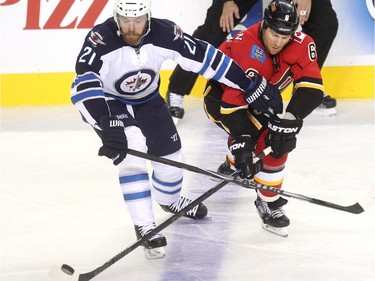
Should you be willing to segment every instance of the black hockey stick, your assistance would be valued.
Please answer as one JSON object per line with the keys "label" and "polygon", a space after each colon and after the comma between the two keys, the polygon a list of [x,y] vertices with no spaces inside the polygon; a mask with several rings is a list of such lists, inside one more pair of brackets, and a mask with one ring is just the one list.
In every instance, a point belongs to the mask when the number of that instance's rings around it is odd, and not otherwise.
{"label": "black hockey stick", "polygon": [[[112,258],[101,266],[89,272],[81,274],[76,273],[74,269],[70,266],[66,264],[60,265],[62,266],[53,265],[50,270],[49,273],[50,278],[57,281],[86,281],[90,280],[105,270],[125,256],[143,244],[144,241],[148,239],[152,236],[161,231],[178,219],[185,213],[189,211],[215,193],[219,190],[224,186],[229,183],[228,181],[223,179],[216,185],[204,193],[185,207],[157,226],[152,230],[140,239]],[[266,149],[255,158],[261,159],[270,153],[270,149]],[[133,150],[129,150],[129,154],[132,154]],[[236,176],[233,178],[231,177],[232,180],[236,178]]]}
{"label": "black hockey stick", "polygon": [[[214,177],[232,183],[239,185],[246,188],[263,190],[271,192],[282,195],[286,197],[297,199],[308,202],[313,204],[330,208],[355,214],[359,214],[363,212],[367,209],[374,204],[374,195],[369,193],[362,201],[349,206],[343,206],[333,203],[318,199],[312,198],[307,196],[278,189],[267,185],[254,183],[253,181],[244,180],[240,180],[236,179],[231,176],[224,175],[216,172],[194,166],[176,161],[152,155],[138,151],[128,149],[128,154],[143,158],[148,160],[164,164],[180,168],[197,173],[206,175]],[[266,148],[264,152],[271,148]]]}
{"label": "black hockey stick", "polygon": [[86,281],[90,280],[131,252],[140,246],[141,246],[144,241],[164,229],[175,221],[179,219],[183,214],[187,212],[219,190],[229,182],[223,180],[203,194],[188,205],[177,213],[173,215],[169,218],[160,224],[154,229],[121,252],[112,258],[101,266],[89,272],[81,274],[77,274],[74,269],[70,266],[66,264],[59,266],[54,265],[50,270],[49,275],[51,279],[58,281]]}

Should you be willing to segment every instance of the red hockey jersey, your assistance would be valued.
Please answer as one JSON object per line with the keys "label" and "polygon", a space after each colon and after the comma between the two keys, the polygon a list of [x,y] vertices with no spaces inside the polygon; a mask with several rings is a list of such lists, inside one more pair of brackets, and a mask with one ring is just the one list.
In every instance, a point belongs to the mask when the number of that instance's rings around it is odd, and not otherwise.
{"label": "red hockey jersey", "polygon": [[[258,35],[260,24],[259,23],[237,34],[234,38],[223,43],[220,47],[221,50],[232,58],[250,75],[254,72],[258,73],[266,78],[270,82],[278,87],[281,92],[286,89],[287,86],[294,81],[296,89],[303,87],[324,90],[319,67],[317,63],[317,56],[315,43],[311,37],[304,33],[300,32],[296,32],[290,41],[278,55],[272,56],[267,52]],[[222,98],[223,103],[236,107],[248,105],[241,91],[223,85],[224,92]]]}

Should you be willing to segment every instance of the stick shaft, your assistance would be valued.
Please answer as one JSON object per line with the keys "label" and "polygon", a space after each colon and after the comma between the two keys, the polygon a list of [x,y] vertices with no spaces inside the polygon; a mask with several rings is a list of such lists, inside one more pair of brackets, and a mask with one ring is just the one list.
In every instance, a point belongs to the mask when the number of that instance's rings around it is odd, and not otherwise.
{"label": "stick shaft", "polygon": [[[216,185],[210,189],[194,200],[188,205],[157,226],[152,230],[140,239],[118,254],[101,266],[88,273],[80,274],[78,281],[86,281],[90,280],[102,272],[138,247],[142,245],[142,243],[157,233],[161,231],[177,220],[187,212],[211,196],[218,191],[224,186],[230,182],[229,180],[234,180],[234,177],[228,177],[228,180],[224,178]],[[208,170],[201,169],[197,167],[168,159],[159,157],[144,153],[134,150],[129,149],[128,153],[135,156],[150,160],[156,162],[162,163],[181,168],[186,169],[198,173],[202,173],[213,177],[215,173]],[[271,152],[270,148],[266,148],[263,152],[256,156],[256,160],[263,158]]]}
{"label": "stick shaft", "polygon": [[[129,148],[128,153],[132,155],[156,162],[180,168],[193,172],[205,175],[210,176],[230,182],[241,186],[246,188],[264,190],[292,198],[297,199],[308,202],[313,204],[330,208],[351,213],[355,214],[359,214],[363,212],[364,208],[358,203],[348,206],[342,206],[337,204],[295,193],[290,192],[265,185],[252,182],[246,180],[242,181],[236,180],[233,177],[220,174],[213,171],[208,170],[180,162],[160,157],[137,151],[130,149]],[[263,153],[268,154],[267,148]]]}
{"label": "stick shaft", "polygon": [[204,193],[185,207],[160,224],[154,229],[150,232],[118,254],[101,266],[90,272],[79,275],[79,281],[86,281],[90,280],[103,271],[131,252],[138,247],[141,246],[144,241],[148,239],[152,236],[161,231],[180,218],[183,214],[187,212],[202,202],[215,193],[228,183],[227,181],[223,180],[216,185]]}

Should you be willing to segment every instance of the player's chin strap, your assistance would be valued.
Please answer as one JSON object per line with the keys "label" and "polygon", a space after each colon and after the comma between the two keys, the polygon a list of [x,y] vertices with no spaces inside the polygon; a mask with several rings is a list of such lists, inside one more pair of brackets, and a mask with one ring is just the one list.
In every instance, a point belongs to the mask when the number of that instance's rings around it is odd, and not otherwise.
{"label": "player's chin strap", "polygon": [[[162,223],[131,245],[101,266],[89,272],[81,274],[77,273],[72,267],[66,264],[59,266],[55,265],[51,267],[49,274],[50,278],[57,281],[86,281],[90,280],[102,272],[125,256],[143,244],[148,239],[157,233],[161,231],[178,219],[186,213],[215,193],[228,183],[230,183],[226,180],[221,180],[218,184],[211,188],[178,212]],[[142,157],[142,158],[149,157],[153,158],[155,162],[159,157],[147,154],[133,150],[129,150],[128,153]],[[271,152],[267,149],[254,158],[254,162],[264,157]],[[234,179],[238,176],[235,172],[230,179]]]}

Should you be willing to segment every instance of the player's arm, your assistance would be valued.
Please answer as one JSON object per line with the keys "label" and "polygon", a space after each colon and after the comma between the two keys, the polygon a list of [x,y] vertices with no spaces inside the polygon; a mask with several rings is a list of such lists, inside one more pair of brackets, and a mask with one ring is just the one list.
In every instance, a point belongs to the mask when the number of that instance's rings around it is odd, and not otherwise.
{"label": "player's arm", "polygon": [[99,150],[98,155],[112,159],[114,165],[121,163],[127,154],[127,138],[125,132],[125,124],[115,116],[111,116],[108,105],[104,97],[102,76],[99,74],[103,64],[101,58],[101,48],[94,48],[90,43],[89,37],[92,33],[90,32],[78,57],[76,63],[76,76],[73,82],[71,90],[71,99],[76,108],[79,110],[84,120],[92,126],[98,134],[102,141],[102,145]]}
{"label": "player's arm", "polygon": [[299,119],[303,119],[306,117],[315,109],[322,103],[324,94],[322,90],[309,87],[301,87],[296,90],[291,99],[286,109],[286,112],[290,112],[294,116]]}
{"label": "player's arm", "polygon": [[299,119],[303,119],[323,102],[324,88],[319,66],[317,62],[317,55],[315,43],[311,37],[301,33],[299,37],[295,36],[295,40],[300,44],[298,63],[291,67],[294,78],[295,91],[286,109],[286,112],[290,112],[294,116]]}
{"label": "player's arm", "polygon": [[286,109],[286,113],[283,118],[271,118],[268,125],[269,133],[267,137],[272,150],[272,154],[276,159],[292,151],[296,146],[297,140],[296,136],[300,131],[303,125],[303,119],[311,113],[316,107],[320,105],[323,99],[323,92],[320,78],[303,77],[295,81],[296,89]]}
{"label": "player's arm", "polygon": [[91,44],[89,39],[91,31],[86,39],[84,44],[76,60],[76,75],[71,88],[71,101],[80,112],[85,121],[95,128],[98,128],[101,116],[110,116],[107,103],[104,97],[102,77],[99,74],[103,63],[100,58],[101,57],[100,48],[94,48]]}
{"label": "player's arm", "polygon": [[256,74],[250,78],[244,71],[234,60],[212,45],[204,41],[196,39],[181,32],[182,36],[178,40],[174,40],[175,57],[174,60],[185,70],[198,73],[206,78],[210,78],[228,86],[233,88],[243,90],[246,102],[259,112],[271,115],[282,112],[282,101],[280,93],[276,87],[266,81],[264,77]]}

